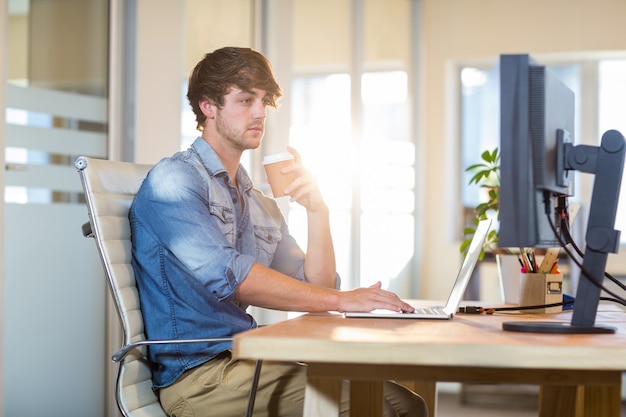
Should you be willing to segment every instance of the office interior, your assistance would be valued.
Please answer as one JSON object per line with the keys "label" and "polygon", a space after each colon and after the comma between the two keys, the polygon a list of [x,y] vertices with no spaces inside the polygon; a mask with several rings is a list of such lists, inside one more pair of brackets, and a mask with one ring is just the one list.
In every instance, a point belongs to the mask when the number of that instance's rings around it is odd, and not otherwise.
{"label": "office interior", "polygon": [[[118,415],[112,395],[116,367],[107,360],[121,341],[94,243],[82,237],[80,227],[87,217],[73,160],[78,154],[150,164],[181,149],[193,137],[195,124],[185,111],[184,86],[189,71],[204,53],[226,45],[250,46],[268,55],[285,93],[279,110],[269,113],[263,148],[246,156],[247,167],[261,188],[264,184],[261,155],[282,150],[289,144],[298,148],[318,178],[334,211],[339,266],[345,288],[369,284],[378,279],[405,298],[444,299],[458,271],[465,210],[461,195],[465,186],[462,139],[462,69],[493,68],[500,53],[529,53],[546,65],[571,65],[579,73],[577,143],[598,144],[601,117],[598,113],[599,62],[626,59],[626,3],[622,0],[32,0],[0,0],[0,101],[7,114],[0,120],[5,198],[0,204],[2,242],[0,291],[2,307],[1,323],[0,402],[4,415],[67,415]],[[481,262],[476,297],[498,301],[500,293],[495,262]],[[583,208],[589,200],[594,178],[579,176],[575,195]],[[609,257],[608,271],[626,277],[626,250]],[[301,213],[289,203],[281,202],[296,232]],[[260,311],[266,322],[286,318],[282,313]],[[383,82],[371,82],[382,73]]]}

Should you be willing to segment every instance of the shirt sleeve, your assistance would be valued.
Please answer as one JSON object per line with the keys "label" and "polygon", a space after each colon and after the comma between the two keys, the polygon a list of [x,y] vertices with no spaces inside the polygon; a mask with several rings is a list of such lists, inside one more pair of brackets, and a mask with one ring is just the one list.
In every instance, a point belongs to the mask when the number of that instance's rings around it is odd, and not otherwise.
{"label": "shirt sleeve", "polygon": [[135,218],[154,239],[164,252],[161,257],[167,274],[185,275],[194,279],[195,284],[203,287],[218,299],[232,298],[238,285],[248,273],[255,261],[254,257],[236,252],[224,234],[231,221],[234,225],[233,213],[224,207],[211,207],[207,182],[192,164],[179,160],[164,160],[155,166],[144,181],[140,191],[135,200]]}
{"label": "shirt sleeve", "polygon": [[[304,282],[308,282],[304,272],[304,262],[305,254],[301,249],[294,238],[289,232],[287,225],[283,218],[281,226],[281,233],[283,237],[280,242],[275,253],[274,258],[270,267],[278,271]],[[341,285],[340,275],[336,274],[336,278],[335,289],[339,289]]]}

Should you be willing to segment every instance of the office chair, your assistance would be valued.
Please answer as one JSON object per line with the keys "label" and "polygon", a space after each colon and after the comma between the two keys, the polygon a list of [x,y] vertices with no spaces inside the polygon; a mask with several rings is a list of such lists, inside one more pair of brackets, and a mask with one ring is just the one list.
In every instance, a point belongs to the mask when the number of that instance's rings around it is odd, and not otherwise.
{"label": "office chair", "polygon": [[[119,409],[125,417],[167,417],[152,389],[151,372],[151,364],[147,356],[146,346],[153,344],[222,342],[233,338],[215,338],[180,340],[146,340],[140,303],[134,274],[131,264],[131,232],[128,214],[130,206],[139,188],[151,166],[124,162],[111,161],[80,156],[74,161],[82,183],[90,221],[82,225],[83,236],[94,238],[116,308],[122,325],[124,346],[111,357],[113,361],[119,363],[116,384],[116,399]],[[246,416],[252,415],[261,366],[261,362],[257,360],[251,386]]]}

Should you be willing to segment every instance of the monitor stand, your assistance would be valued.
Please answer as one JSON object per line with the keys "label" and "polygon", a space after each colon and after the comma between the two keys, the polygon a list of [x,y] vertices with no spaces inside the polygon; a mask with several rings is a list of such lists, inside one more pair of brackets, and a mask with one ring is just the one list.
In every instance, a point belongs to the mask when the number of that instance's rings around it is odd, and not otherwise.
{"label": "monitor stand", "polygon": [[584,145],[575,146],[565,143],[559,146],[566,170],[575,170],[595,174],[594,182],[586,235],[586,245],[582,271],[575,298],[571,323],[529,321],[507,322],[503,323],[503,329],[509,331],[541,333],[572,334],[580,334],[615,333],[615,328],[607,326],[597,326],[595,321],[608,254],[619,252],[620,232],[614,229],[626,150],[626,142],[621,133],[615,130],[609,130],[603,134],[600,147]]}
{"label": "monitor stand", "polygon": [[614,327],[593,325],[575,325],[570,323],[554,322],[530,322],[519,321],[515,322],[503,322],[503,330],[519,332],[536,333],[563,334],[613,334],[617,331]]}

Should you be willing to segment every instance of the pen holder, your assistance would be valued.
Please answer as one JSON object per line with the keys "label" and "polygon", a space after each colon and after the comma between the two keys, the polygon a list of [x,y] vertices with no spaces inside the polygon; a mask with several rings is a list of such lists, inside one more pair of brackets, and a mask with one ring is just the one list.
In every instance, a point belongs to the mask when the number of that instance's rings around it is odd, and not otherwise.
{"label": "pen holder", "polygon": [[[563,283],[562,274],[521,273],[520,276],[520,306],[544,305],[546,304],[559,303],[563,301],[562,287]],[[562,305],[554,307],[533,309],[523,311],[527,313],[556,313],[562,311]]]}

